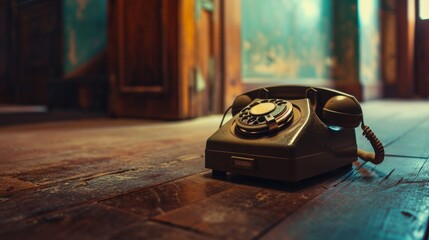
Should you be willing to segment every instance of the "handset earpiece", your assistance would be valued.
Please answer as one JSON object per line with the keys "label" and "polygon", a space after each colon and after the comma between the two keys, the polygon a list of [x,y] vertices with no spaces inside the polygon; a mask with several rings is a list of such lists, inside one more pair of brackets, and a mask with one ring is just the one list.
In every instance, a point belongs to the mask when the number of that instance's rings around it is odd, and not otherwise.
{"label": "handset earpiece", "polygon": [[252,102],[252,99],[248,96],[243,94],[236,97],[231,107],[231,111],[233,116],[234,116],[241,111],[241,110]]}
{"label": "handset earpiece", "polygon": [[[245,94],[243,94],[236,97],[231,107],[232,110],[231,111],[233,116],[234,116],[238,113],[245,107],[249,105],[253,100],[252,98]],[[257,98],[267,99],[269,95],[269,90],[268,90],[265,88],[261,88],[255,91],[258,91],[257,96]]]}
{"label": "handset earpiece", "polygon": [[325,104],[322,110],[322,114],[323,120],[326,124],[347,128],[354,128],[358,127],[361,121],[362,117],[362,110],[360,105],[354,97],[350,97],[341,95],[336,95],[338,96],[331,97]]}
{"label": "handset earpiece", "polygon": [[357,128],[361,123],[361,127],[363,131],[363,135],[369,140],[374,150],[374,153],[372,153],[359,149],[358,148],[357,155],[365,161],[369,161],[375,164],[380,164],[384,159],[384,148],[382,144],[371,129],[364,124],[362,110],[360,105],[354,97],[350,97],[341,95],[336,96],[332,97],[325,103],[322,112],[323,121],[328,124],[341,127],[348,128]]}
{"label": "handset earpiece", "polygon": [[222,127],[224,120],[228,111],[231,110],[232,115],[234,116],[241,111],[241,110],[252,102],[252,99],[248,96],[243,94],[236,97],[232,105],[227,108],[224,113],[220,124],[219,127],[220,128]]}

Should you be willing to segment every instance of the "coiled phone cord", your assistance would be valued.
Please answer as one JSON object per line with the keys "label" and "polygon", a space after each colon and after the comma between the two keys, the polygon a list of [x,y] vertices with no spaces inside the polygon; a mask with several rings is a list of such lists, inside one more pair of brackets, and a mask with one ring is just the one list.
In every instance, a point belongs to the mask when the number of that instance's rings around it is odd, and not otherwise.
{"label": "coiled phone cord", "polygon": [[362,119],[361,127],[363,131],[362,135],[365,136],[370,143],[374,150],[374,153],[369,152],[359,149],[357,151],[358,156],[365,161],[368,161],[373,163],[374,164],[380,164],[384,159],[384,148],[381,142],[376,136],[369,126],[364,125],[364,123]]}

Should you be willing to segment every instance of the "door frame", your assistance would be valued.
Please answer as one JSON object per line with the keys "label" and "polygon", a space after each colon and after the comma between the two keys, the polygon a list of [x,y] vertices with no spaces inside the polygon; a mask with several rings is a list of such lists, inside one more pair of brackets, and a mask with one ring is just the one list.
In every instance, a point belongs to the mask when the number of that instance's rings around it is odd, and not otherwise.
{"label": "door frame", "polygon": [[[223,57],[222,24],[223,17],[222,13],[224,4],[224,0],[179,0],[179,26],[180,30],[178,34],[179,68],[180,98],[182,102],[180,105],[180,112],[187,118],[197,117],[213,113],[222,113],[223,90],[222,85],[224,60]],[[212,42],[210,42],[210,46],[214,63],[212,70],[214,74],[213,79],[204,79],[206,85],[203,90],[197,88],[199,61],[198,49],[200,37],[200,20],[197,15],[202,14],[202,10],[210,12],[211,18],[211,30]],[[203,1],[211,5],[210,10],[203,6]],[[211,105],[211,109],[207,109],[207,104]],[[212,81],[212,85],[207,81]],[[206,101],[201,102],[202,98]]]}

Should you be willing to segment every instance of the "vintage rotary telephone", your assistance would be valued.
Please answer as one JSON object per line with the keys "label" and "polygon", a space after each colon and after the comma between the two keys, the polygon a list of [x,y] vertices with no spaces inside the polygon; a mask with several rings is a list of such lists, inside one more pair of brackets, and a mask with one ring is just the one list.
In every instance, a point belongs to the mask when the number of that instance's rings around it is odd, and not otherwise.
{"label": "vintage rotary telephone", "polygon": [[[338,91],[326,88],[290,85],[262,88],[245,93],[236,97],[231,107],[233,118],[220,128],[207,140],[206,147],[205,163],[206,167],[212,169],[214,174],[223,174],[228,172],[270,179],[286,181],[297,181],[348,165],[357,160],[358,155],[363,160],[378,164],[384,160],[384,149],[382,144],[377,138],[369,127],[364,124],[362,110],[358,101],[351,95]],[[375,153],[370,153],[357,148],[354,128],[360,125],[363,130],[363,135],[370,141]]]}

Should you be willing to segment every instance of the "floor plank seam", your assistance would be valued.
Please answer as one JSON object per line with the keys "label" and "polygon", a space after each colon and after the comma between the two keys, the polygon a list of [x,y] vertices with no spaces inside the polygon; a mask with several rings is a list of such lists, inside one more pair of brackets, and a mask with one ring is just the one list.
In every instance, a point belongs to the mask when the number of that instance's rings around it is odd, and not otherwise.
{"label": "floor plank seam", "polygon": [[196,175],[202,174],[205,172],[209,172],[209,170],[204,169],[202,171],[187,175],[177,178],[163,182],[140,188],[134,189],[125,193],[120,194],[113,196],[111,196],[98,200],[99,202],[108,200],[121,196],[132,193],[137,192],[150,188],[158,186],[178,180],[182,179]]}
{"label": "floor plank seam", "polygon": [[77,178],[81,180],[79,181],[84,181],[84,182],[95,179],[99,177],[102,177],[117,174],[134,171],[141,169],[138,167],[132,167],[134,168],[123,169],[115,171],[112,171],[101,173],[96,174],[85,177]]}
{"label": "floor plank seam", "polygon": [[[110,209],[123,213],[127,215],[130,215],[138,218],[142,220],[145,222],[149,220],[149,217],[146,217],[138,214],[131,211],[129,211],[119,208],[109,205],[103,202],[96,202],[93,204],[97,204],[108,209]],[[91,205],[90,203],[89,205]],[[84,206],[83,204],[82,206]],[[64,211],[63,209],[62,211]]]}
{"label": "floor plank seam", "polygon": [[394,143],[415,129],[424,124],[428,121],[429,121],[429,119],[423,118],[425,119],[423,119],[405,131],[402,135],[398,136],[394,139],[390,141],[384,145],[384,148],[386,148]]}
{"label": "floor plank seam", "polygon": [[152,222],[160,224],[171,227],[178,228],[182,230],[199,234],[201,234],[201,235],[216,239],[221,239],[223,238],[206,232],[200,231],[191,227],[188,227],[176,224],[169,222],[167,222],[160,220],[152,218],[150,218],[149,217],[148,222]]}
{"label": "floor plank seam", "polygon": [[[264,237],[267,234],[273,229],[280,225],[282,222],[286,220],[289,216],[285,216],[285,217],[280,219],[274,223],[273,224],[262,231],[256,236],[252,239],[260,239]],[[308,202],[302,206],[296,209],[295,211],[297,211],[301,208],[308,204],[309,203],[313,201],[311,200],[312,201]]]}
{"label": "floor plank seam", "polygon": [[414,156],[406,155],[390,154],[386,153],[385,156],[386,157],[390,157],[405,158],[420,159],[427,159],[429,156]]}

